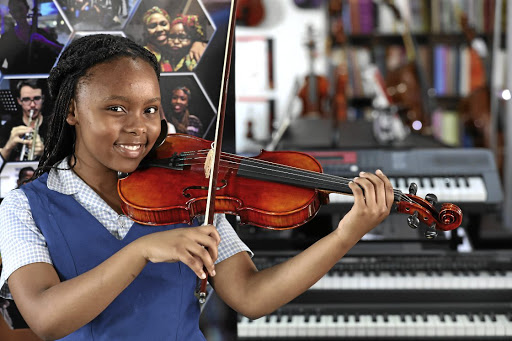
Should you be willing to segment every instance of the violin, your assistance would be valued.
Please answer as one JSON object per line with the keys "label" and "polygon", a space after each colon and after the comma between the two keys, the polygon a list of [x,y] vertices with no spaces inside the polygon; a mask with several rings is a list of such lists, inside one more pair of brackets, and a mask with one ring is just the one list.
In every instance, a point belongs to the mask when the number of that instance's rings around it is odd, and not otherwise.
{"label": "violin", "polygon": [[263,21],[265,14],[265,9],[261,0],[239,0],[237,5],[236,16],[236,20],[238,25],[252,27],[257,26]]}
{"label": "violin", "polygon": [[[247,157],[221,152],[217,181],[215,185],[215,212],[238,215],[242,223],[277,230],[296,228],[311,220],[317,213],[321,205],[329,202],[328,193],[338,193],[353,195],[349,185],[350,179],[322,173],[322,165],[314,158],[306,153],[294,151],[262,151],[258,156]],[[163,144],[157,148],[142,162],[137,170],[118,181],[118,191],[122,201],[122,211],[133,220],[143,224],[156,225],[183,223],[191,223],[194,217],[205,213],[209,180],[206,175],[210,171],[206,169],[211,155],[211,142],[194,136],[183,134],[169,134]],[[394,195],[397,211],[408,215],[408,225],[416,229],[422,223],[427,225],[426,238],[434,238],[437,234],[437,230],[448,231],[458,227],[462,220],[462,211],[455,204],[443,203],[438,211],[435,206],[437,198],[431,193],[424,200],[416,195],[417,185],[412,184],[408,195],[394,189]],[[150,187],[151,191],[141,191]]]}
{"label": "violin", "polygon": [[314,64],[316,52],[316,45],[314,39],[313,26],[308,26],[308,40],[306,44],[309,54],[309,72],[305,79],[304,85],[299,91],[298,95],[301,100],[303,105],[301,115],[303,117],[312,117],[329,118],[330,116],[328,111],[324,109],[324,104],[329,98],[329,83],[326,77],[314,74]]}

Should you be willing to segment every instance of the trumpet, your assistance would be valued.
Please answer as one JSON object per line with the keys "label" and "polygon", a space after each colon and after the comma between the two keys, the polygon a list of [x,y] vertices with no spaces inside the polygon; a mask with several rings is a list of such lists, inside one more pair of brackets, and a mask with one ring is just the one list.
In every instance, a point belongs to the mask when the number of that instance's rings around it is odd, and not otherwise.
{"label": "trumpet", "polygon": [[[24,140],[28,140],[33,139],[32,144],[30,150],[28,150],[27,145],[23,144],[19,159],[20,161],[24,161],[26,156],[26,161],[30,161],[34,160],[34,159],[36,140],[38,133],[40,122],[41,117],[39,116],[36,121],[35,126],[33,131],[29,133],[26,133],[23,138]],[[29,127],[32,123],[33,119],[34,111],[32,108],[29,115],[28,125]]]}

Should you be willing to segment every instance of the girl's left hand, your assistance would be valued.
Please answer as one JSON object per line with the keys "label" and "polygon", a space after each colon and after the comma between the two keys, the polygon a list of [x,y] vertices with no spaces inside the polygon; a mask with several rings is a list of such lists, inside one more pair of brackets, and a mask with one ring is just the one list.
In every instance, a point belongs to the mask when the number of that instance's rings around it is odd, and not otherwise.
{"label": "girl's left hand", "polygon": [[349,185],[354,195],[354,204],[352,208],[339,223],[336,233],[342,234],[346,239],[355,243],[387,217],[394,201],[394,195],[393,188],[388,178],[378,169],[375,174],[365,172],[361,172],[359,177],[355,178]]}

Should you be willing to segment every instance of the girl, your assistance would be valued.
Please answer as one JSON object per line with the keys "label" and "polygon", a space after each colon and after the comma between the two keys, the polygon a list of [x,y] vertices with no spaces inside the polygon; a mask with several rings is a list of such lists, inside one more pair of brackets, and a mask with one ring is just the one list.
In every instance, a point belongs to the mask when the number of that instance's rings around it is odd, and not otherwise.
{"label": "girl", "polygon": [[206,44],[201,40],[204,40],[204,34],[203,29],[199,22],[199,19],[197,15],[187,15],[179,14],[171,23],[169,35],[170,60],[174,71],[192,71],[197,65],[198,59],[192,57],[190,51],[192,46],[201,44],[206,48]]}
{"label": "girl", "polygon": [[[170,37],[171,32],[171,19],[167,11],[157,6],[153,6],[144,13],[143,18],[145,47],[155,55],[160,64],[161,72],[166,72],[179,71],[172,65],[167,52],[168,48],[172,48]],[[188,60],[195,65],[206,49],[206,44],[200,41],[194,41],[187,45]]]}
{"label": "girl", "polygon": [[189,104],[191,100],[191,91],[185,85],[172,90],[171,105],[171,112],[167,119],[175,128],[176,132],[190,134],[195,136],[202,137],[202,123],[198,117],[189,113]]}
{"label": "girl", "polygon": [[90,35],[79,39],[69,45],[49,77],[50,92],[56,103],[47,144],[33,181],[9,193],[0,206],[0,245],[4,267],[0,281],[3,296],[13,297],[21,313],[32,330],[44,339],[89,340],[204,340],[198,326],[199,304],[194,295],[197,277],[205,278],[205,268],[219,297],[241,314],[254,318],[270,313],[305,291],[325,274],[359,239],[388,215],[393,201],[393,191],[388,178],[379,171],[375,174],[363,173],[350,184],[356,203],[334,231],[300,254],[286,262],[259,272],[251,261],[249,250],[239,239],[223,215],[216,215],[215,225],[148,227],[133,223],[122,214],[120,200],[116,187],[118,172],[133,172],[143,157],[158,143],[161,130],[159,66],[153,54],[126,38],[106,35]]}

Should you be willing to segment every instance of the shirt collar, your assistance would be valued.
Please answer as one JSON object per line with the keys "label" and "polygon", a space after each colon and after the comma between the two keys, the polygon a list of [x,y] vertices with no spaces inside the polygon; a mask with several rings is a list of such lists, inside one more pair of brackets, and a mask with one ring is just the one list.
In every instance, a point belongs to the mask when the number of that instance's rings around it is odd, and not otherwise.
{"label": "shirt collar", "polygon": [[56,191],[62,194],[69,195],[73,195],[78,193],[82,189],[87,186],[83,180],[69,167],[68,162],[68,158],[65,159],[56,164],[57,170],[56,168],[52,168],[49,173],[47,183],[49,189]]}

